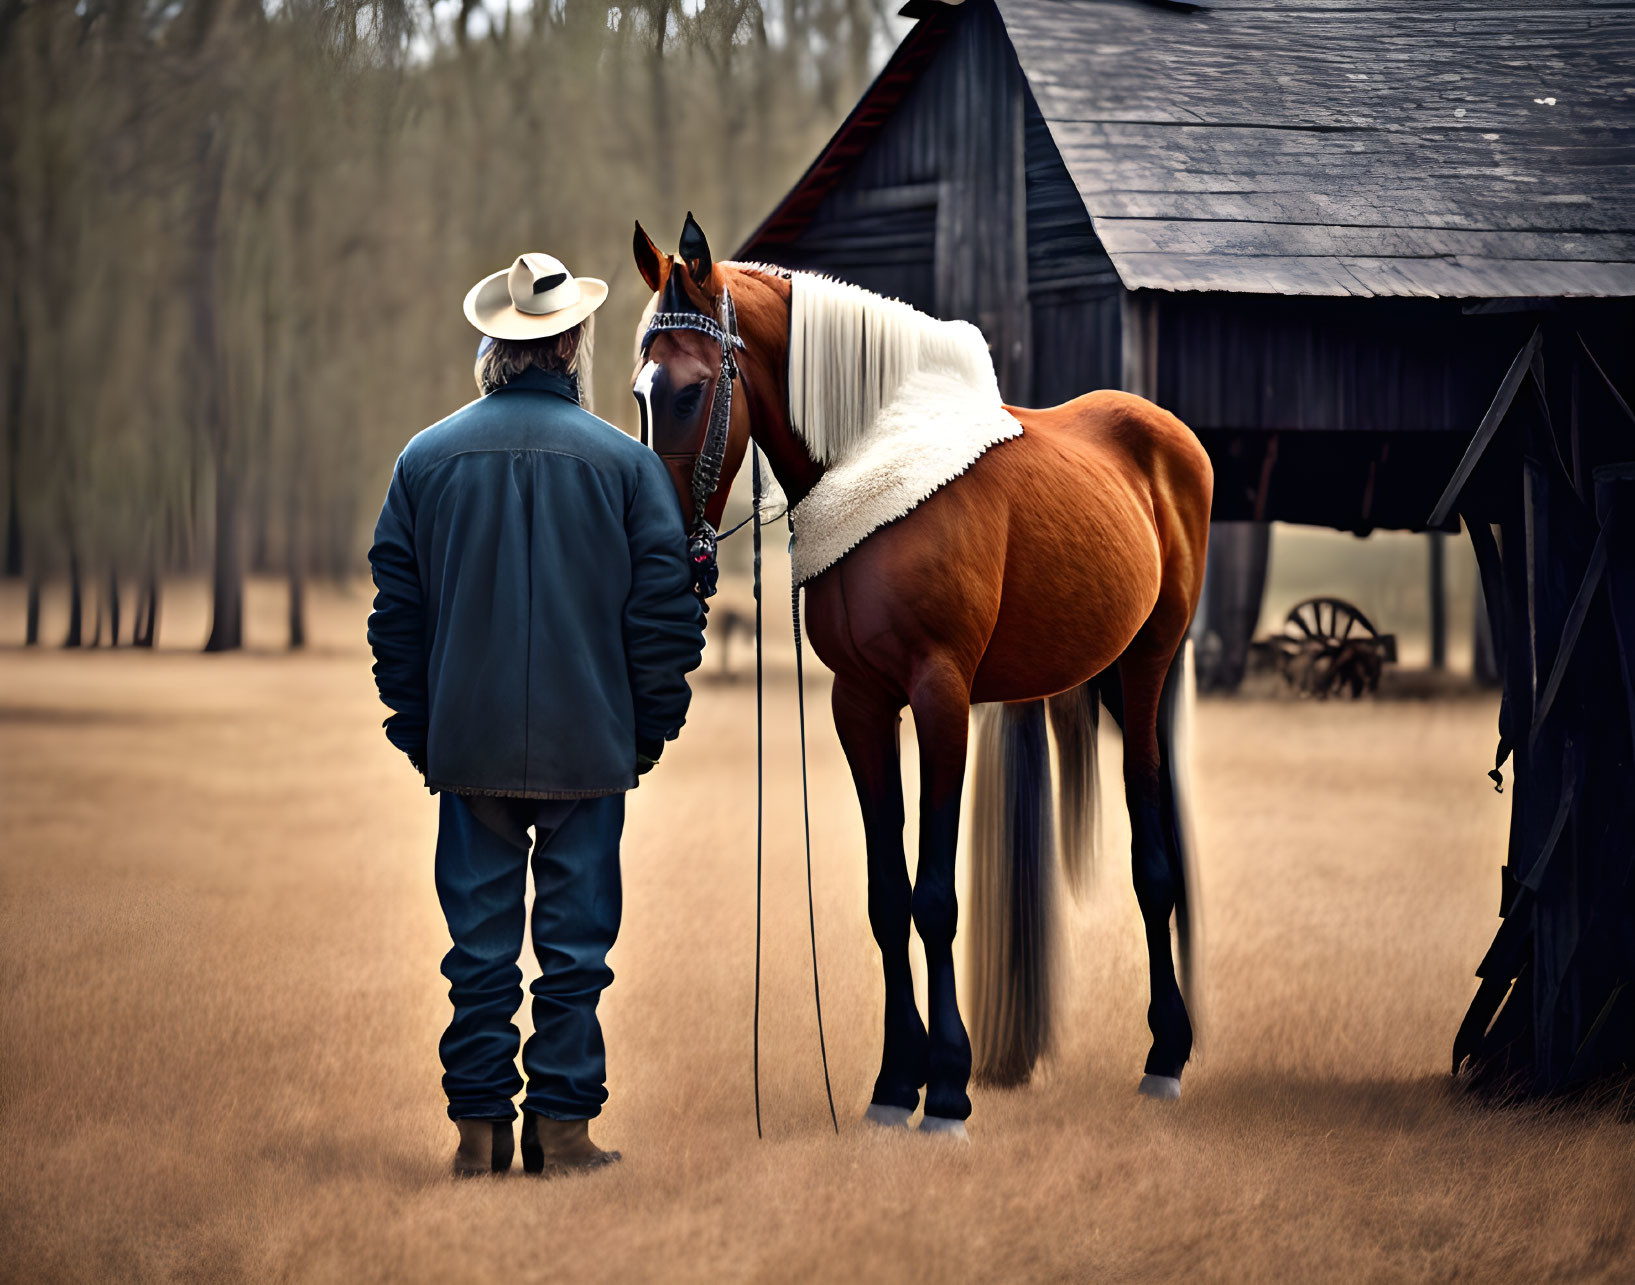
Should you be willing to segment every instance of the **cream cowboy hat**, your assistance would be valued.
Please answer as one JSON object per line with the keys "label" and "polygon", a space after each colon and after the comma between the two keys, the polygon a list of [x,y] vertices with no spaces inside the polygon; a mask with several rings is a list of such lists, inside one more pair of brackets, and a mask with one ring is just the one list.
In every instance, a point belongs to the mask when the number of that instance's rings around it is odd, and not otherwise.
{"label": "cream cowboy hat", "polygon": [[468,292],[464,302],[464,315],[477,330],[493,339],[536,340],[559,334],[584,321],[606,301],[609,288],[603,280],[587,277],[574,278],[557,258],[532,251],[521,255],[510,268],[485,277]]}

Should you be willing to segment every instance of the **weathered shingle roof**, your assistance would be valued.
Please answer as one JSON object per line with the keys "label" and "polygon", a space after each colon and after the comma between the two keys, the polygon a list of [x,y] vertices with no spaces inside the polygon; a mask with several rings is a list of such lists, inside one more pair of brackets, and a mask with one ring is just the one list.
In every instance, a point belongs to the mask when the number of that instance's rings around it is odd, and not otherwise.
{"label": "weathered shingle roof", "polygon": [[996,0],[1025,76],[1104,245],[1128,288],[1340,295],[1533,296],[1635,295],[1635,9],[1626,4],[1505,0],[1295,0],[1217,0],[1198,10],[1127,0]]}

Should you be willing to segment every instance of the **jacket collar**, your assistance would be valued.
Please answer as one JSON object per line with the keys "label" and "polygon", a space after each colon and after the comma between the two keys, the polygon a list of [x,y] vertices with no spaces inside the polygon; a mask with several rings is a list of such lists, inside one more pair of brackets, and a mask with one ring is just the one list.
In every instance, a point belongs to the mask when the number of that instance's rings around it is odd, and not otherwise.
{"label": "jacket collar", "polygon": [[530,366],[494,392],[501,393],[515,390],[538,391],[552,393],[577,402],[575,386],[570,377],[558,372],[548,371],[536,366]]}

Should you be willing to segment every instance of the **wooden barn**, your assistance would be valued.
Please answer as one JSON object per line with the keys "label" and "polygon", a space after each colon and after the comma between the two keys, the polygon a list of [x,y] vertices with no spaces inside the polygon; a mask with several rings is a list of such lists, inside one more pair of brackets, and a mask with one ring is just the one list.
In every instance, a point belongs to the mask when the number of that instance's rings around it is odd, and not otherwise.
{"label": "wooden barn", "polygon": [[1454,1051],[1455,1068],[1477,1082],[1548,1092],[1635,1064],[1635,418],[1629,408],[1635,356],[1635,11],[1585,0],[1545,6],[1502,0],[1269,5],[1262,0],[963,0],[914,0],[902,11],[918,23],[809,170],[742,247],[738,257],[827,272],[984,329],[1008,400],[1048,405],[1097,387],[1127,387],[1171,408],[1199,434],[1215,462],[1217,536],[1202,617],[1230,651],[1247,643],[1264,581],[1266,522],[1277,520],[1348,529],[1469,530],[1478,558],[1504,690],[1500,751],[1514,816],[1499,905],[1504,919]]}

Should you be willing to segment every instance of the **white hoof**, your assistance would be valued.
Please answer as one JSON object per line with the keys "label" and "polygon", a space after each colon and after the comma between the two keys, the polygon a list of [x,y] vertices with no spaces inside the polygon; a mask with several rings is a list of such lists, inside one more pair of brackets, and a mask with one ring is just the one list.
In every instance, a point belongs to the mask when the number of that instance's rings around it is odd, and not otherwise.
{"label": "white hoof", "polygon": [[967,1131],[963,1121],[959,1120],[925,1115],[919,1127],[920,1132],[931,1134],[965,1143],[969,1142]]}
{"label": "white hoof", "polygon": [[1138,1087],[1138,1093],[1143,1096],[1163,1100],[1179,1100],[1181,1096],[1181,1086],[1179,1078],[1144,1074]]}
{"label": "white hoof", "polygon": [[871,1103],[864,1114],[864,1122],[881,1128],[908,1129],[913,1109],[894,1106]]}

